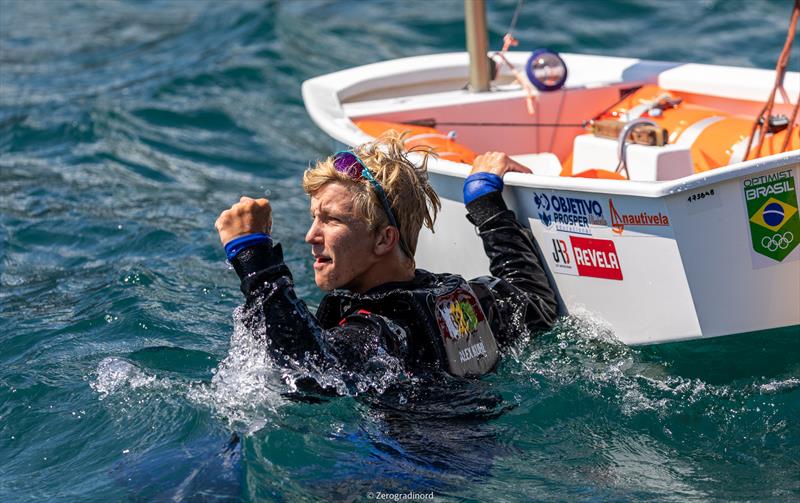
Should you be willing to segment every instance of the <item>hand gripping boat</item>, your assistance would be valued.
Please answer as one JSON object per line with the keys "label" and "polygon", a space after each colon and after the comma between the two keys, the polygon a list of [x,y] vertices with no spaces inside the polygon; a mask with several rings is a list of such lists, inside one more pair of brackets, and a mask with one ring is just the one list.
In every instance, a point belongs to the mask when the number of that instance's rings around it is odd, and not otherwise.
{"label": "hand gripping boat", "polygon": [[465,88],[470,62],[467,52],[420,56],[362,66],[307,80],[302,89],[306,107],[315,123],[337,141],[351,146],[366,142],[386,130],[409,131],[408,146],[423,144],[435,147],[441,156],[428,164],[431,181],[444,204],[433,235],[423,229],[416,257],[418,267],[473,277],[488,273],[488,261],[462,202],[462,185],[476,152],[504,151],[532,170],[533,174],[508,173],[504,197],[521,221],[533,231],[565,312],[585,310],[610,323],[617,338],[628,344],[649,344],[800,326],[800,215],[797,210],[800,174],[800,126],[794,126],[800,73],[786,72],[767,125],[755,127],[753,122],[773,89],[775,71],[562,53],[564,86],[553,90],[535,88],[535,72],[525,82],[514,68],[532,68],[530,53],[503,51],[504,64],[497,73],[488,92],[471,92]]}

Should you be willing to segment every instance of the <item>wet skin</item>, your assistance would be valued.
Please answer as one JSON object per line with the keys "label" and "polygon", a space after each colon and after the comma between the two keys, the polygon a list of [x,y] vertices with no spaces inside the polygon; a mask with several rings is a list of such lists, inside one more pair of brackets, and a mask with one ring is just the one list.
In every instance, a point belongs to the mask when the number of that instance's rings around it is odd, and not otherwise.
{"label": "wet skin", "polygon": [[[311,212],[312,222],[305,239],[310,245],[314,260],[315,283],[322,289],[328,291],[339,288],[344,288],[361,293],[386,282],[411,280],[414,275],[414,263],[404,255],[399,246],[399,231],[391,225],[372,231],[355,209],[350,187],[338,182],[329,182],[311,196]],[[223,245],[238,237],[253,233],[272,233],[272,210],[268,200],[242,197],[239,202],[221,213],[215,224]]]}
{"label": "wet skin", "polygon": [[310,210],[312,222],[304,240],[311,245],[311,250],[315,260],[314,264],[315,282],[320,288],[327,291],[337,288],[344,288],[354,291],[363,291],[367,288],[364,279],[382,257],[374,252],[379,242],[378,236],[369,230],[367,224],[357,216],[350,193],[346,187],[339,183],[329,183],[318,190],[311,198]]}
{"label": "wet skin", "polygon": [[[390,282],[409,281],[414,278],[415,263],[400,250],[398,229],[389,225],[371,231],[363,217],[356,211],[350,186],[337,182],[331,182],[324,185],[311,196],[311,210],[312,223],[304,240],[311,245],[314,264],[315,281],[318,287],[326,291],[342,288],[358,293],[362,293],[376,286]],[[238,237],[253,233],[272,233],[272,209],[268,199],[254,199],[243,196],[240,201],[221,213],[215,224],[223,245]],[[503,152],[487,152],[475,158],[470,174],[485,171],[503,177],[506,172],[530,172],[530,170],[514,161]]]}

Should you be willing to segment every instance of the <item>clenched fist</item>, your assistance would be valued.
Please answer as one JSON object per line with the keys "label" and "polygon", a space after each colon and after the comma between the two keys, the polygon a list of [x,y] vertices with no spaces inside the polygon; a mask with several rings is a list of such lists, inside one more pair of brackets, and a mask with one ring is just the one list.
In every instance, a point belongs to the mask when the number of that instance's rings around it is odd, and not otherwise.
{"label": "clenched fist", "polygon": [[214,224],[223,246],[235,238],[254,233],[271,233],[272,223],[272,212],[270,203],[266,198],[256,199],[242,196],[239,202],[235,203],[231,208],[222,212]]}

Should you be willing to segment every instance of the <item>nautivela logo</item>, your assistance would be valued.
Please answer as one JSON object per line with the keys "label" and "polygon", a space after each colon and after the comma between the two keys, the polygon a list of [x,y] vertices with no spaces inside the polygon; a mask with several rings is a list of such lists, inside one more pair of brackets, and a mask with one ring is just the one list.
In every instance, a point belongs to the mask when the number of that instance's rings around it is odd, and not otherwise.
{"label": "nautivela logo", "polygon": [[637,214],[630,214],[618,212],[614,205],[613,200],[609,198],[609,207],[611,219],[611,224],[613,232],[617,234],[622,234],[624,230],[625,226],[669,226],[670,224],[668,216],[660,212],[656,214],[649,213],[645,210]]}
{"label": "nautivela logo", "polygon": [[744,180],[743,184],[753,248],[755,252],[780,262],[795,249],[800,241],[800,219],[798,212],[795,182],[790,169],[768,175],[764,175]]}

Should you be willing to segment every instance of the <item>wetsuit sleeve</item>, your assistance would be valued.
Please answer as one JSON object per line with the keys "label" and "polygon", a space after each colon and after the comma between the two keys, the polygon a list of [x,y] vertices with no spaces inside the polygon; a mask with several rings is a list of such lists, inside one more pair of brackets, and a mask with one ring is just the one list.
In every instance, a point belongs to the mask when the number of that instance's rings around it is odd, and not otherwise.
{"label": "wetsuit sleeve", "polygon": [[231,262],[241,280],[241,289],[246,298],[245,311],[245,322],[252,333],[262,335],[266,338],[272,353],[282,359],[289,358],[295,361],[311,359],[318,365],[328,359],[322,340],[321,330],[316,319],[311,313],[304,302],[296,297],[291,273],[284,262],[281,246],[263,243],[248,248],[240,252]]}
{"label": "wetsuit sleeve", "polygon": [[[556,319],[558,306],[556,298],[537,254],[533,236],[518,222],[514,213],[508,209],[499,191],[492,191],[473,200],[466,205],[468,212],[467,218],[476,226],[483,243],[485,251],[490,260],[490,272],[496,279],[488,278],[479,282],[485,292],[475,292],[485,298],[488,294],[490,306],[497,316],[507,319],[517,313],[522,313],[525,324],[531,331],[551,328]],[[498,342],[509,342],[510,334],[499,334]],[[497,312],[499,309],[504,310],[510,306],[510,313]]]}
{"label": "wetsuit sleeve", "polygon": [[390,326],[370,314],[354,314],[346,318],[340,325],[324,330],[317,319],[309,310],[304,302],[296,296],[291,273],[283,260],[281,246],[264,243],[246,249],[238,254],[231,262],[241,280],[241,289],[246,298],[245,321],[251,333],[264,338],[273,357],[284,365],[296,368],[313,368],[323,371],[334,367],[356,373],[362,372],[372,365],[375,356],[386,354],[404,360],[403,347],[398,346],[396,335]]}

